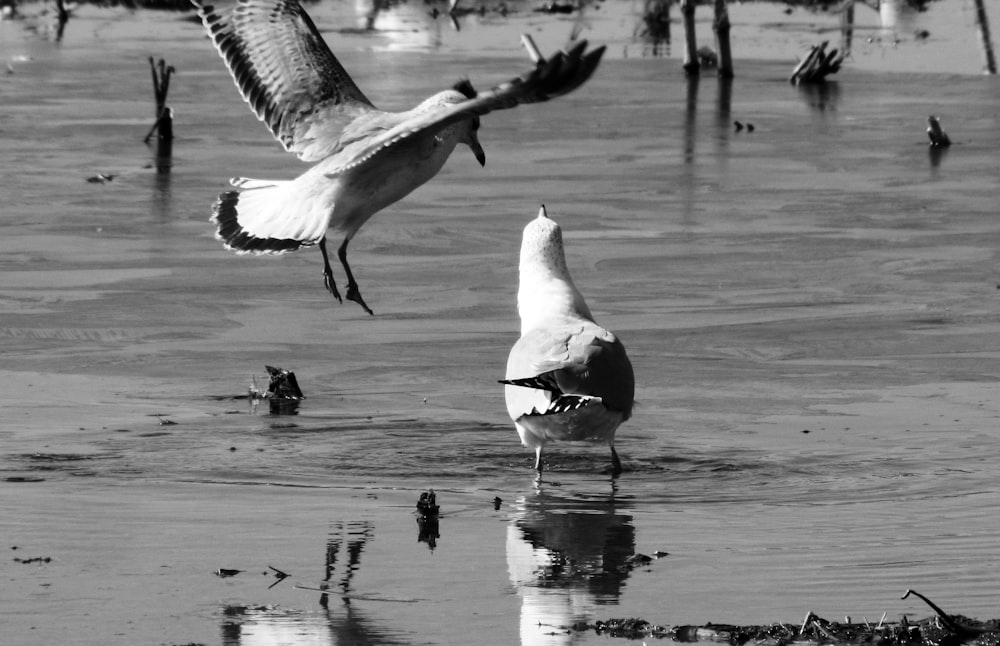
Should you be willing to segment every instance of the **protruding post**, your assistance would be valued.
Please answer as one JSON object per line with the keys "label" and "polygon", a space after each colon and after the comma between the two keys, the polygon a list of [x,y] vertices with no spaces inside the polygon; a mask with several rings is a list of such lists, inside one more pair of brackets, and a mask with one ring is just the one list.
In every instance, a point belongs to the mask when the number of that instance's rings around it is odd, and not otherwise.
{"label": "protruding post", "polygon": [[163,141],[169,141],[173,139],[172,122],[172,111],[166,104],[171,75],[175,72],[173,66],[167,66],[164,59],[160,59],[158,63],[154,61],[153,57],[148,57],[151,69],[156,111],[156,119],[152,127],[146,136],[143,142],[148,143],[154,132],[158,132],[158,140]]}
{"label": "protruding post", "polygon": [[976,14],[977,19],[978,31],[984,52],[985,66],[984,73],[992,75],[997,74],[997,66],[992,43],[984,0],[975,0]]}
{"label": "protruding post", "polygon": [[700,65],[697,52],[697,44],[695,32],[695,8],[696,4],[695,0],[680,0],[680,9],[682,16],[686,44],[685,47],[683,66],[684,71],[690,75],[698,75],[700,70]]}
{"label": "protruding post", "polygon": [[855,1],[851,0],[844,9],[841,15],[841,21],[842,41],[841,50],[845,57],[849,55],[851,51],[853,36],[855,16]]}
{"label": "protruding post", "polygon": [[730,42],[730,32],[731,26],[728,14],[727,0],[715,0],[715,19],[713,25],[719,58],[718,76],[722,78],[732,78],[734,74]]}

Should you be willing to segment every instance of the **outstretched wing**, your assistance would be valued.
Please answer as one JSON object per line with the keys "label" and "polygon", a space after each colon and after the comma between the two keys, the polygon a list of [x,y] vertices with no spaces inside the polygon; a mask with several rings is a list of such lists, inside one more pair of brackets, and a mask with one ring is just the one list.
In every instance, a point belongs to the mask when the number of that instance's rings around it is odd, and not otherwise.
{"label": "outstretched wing", "polygon": [[346,125],[360,116],[377,111],[351,78],[328,47],[311,19],[296,0],[225,0],[212,4],[205,0],[192,0],[204,25],[225,62],[245,100],[283,146],[304,161],[316,161],[329,155],[338,145],[341,132]]}
{"label": "outstretched wing", "polygon": [[408,116],[377,136],[355,142],[342,151],[345,162],[329,174],[343,172],[374,157],[390,153],[393,146],[414,135],[433,134],[455,123],[494,111],[513,108],[522,104],[544,102],[569,93],[584,83],[595,71],[605,50],[604,45],[586,52],[587,41],[581,40],[567,52],[561,51],[546,61],[540,61],[535,68],[524,74],[460,103],[442,105],[437,109],[410,112]]}

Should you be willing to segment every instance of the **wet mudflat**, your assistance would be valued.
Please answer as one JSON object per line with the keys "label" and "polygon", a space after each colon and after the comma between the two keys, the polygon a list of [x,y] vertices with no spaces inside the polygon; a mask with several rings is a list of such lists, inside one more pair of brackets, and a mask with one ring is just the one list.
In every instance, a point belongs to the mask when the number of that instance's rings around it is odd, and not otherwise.
{"label": "wet mudflat", "polygon": [[[966,68],[877,71],[849,64],[824,88],[792,88],[785,60],[739,61],[733,84],[685,79],[675,58],[640,58],[636,49],[615,46],[590,84],[557,102],[487,116],[482,124],[487,168],[459,149],[437,178],[369,222],[352,244],[352,262],[375,318],[324,293],[316,251],[275,258],[236,257],[211,239],[210,203],[232,175],[287,178],[301,170],[247,110],[199,27],[172,14],[82,8],[58,45],[0,22],[11,73],[3,77],[0,237],[0,429],[0,610],[6,639],[19,644],[330,644],[605,643],[607,638],[561,628],[577,622],[636,615],[661,624],[797,622],[810,610],[830,619],[928,616],[926,605],[901,593],[915,587],[954,613],[996,617],[997,385],[1000,369],[997,81]],[[541,204],[564,226],[569,266],[598,318],[620,334],[635,364],[639,408],[618,435],[625,473],[612,483],[604,447],[554,445],[541,486],[505,414],[499,377],[518,328],[514,300],[520,230]],[[561,45],[573,22],[531,14],[506,24],[510,43],[477,53],[441,24],[440,44],[393,45],[404,30],[328,35],[345,65],[377,105],[401,109],[462,75],[485,87],[523,69],[517,34],[537,27],[542,50]],[[140,141],[153,121],[148,55],[177,67],[170,93],[177,137],[169,167]],[[294,370],[307,397],[292,415],[275,415],[240,398],[267,363]],[[432,487],[442,508],[436,537],[421,536],[415,504]],[[929,114],[938,114],[954,145],[933,155],[923,131]],[[336,29],[343,15],[316,11],[321,29]]]}

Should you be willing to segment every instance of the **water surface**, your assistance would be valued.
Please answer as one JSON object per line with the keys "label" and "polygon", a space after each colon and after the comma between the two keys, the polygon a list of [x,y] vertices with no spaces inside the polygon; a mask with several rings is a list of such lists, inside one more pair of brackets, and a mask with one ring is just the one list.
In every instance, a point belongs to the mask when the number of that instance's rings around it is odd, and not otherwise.
{"label": "water surface", "polygon": [[[11,22],[0,23],[3,52],[14,72],[3,77],[0,238],[1,534],[0,615],[13,644],[314,644],[597,644],[606,639],[561,628],[574,622],[637,615],[662,624],[797,621],[811,610],[831,619],[930,614],[902,591],[915,587],[954,613],[996,617],[997,392],[1000,364],[997,81],[981,75],[978,51],[951,68],[929,55],[925,71],[851,64],[823,88],[794,88],[786,82],[800,42],[780,56],[739,57],[735,82],[685,80],[676,57],[644,57],[629,13],[595,79],[568,98],[484,118],[485,170],[460,149],[437,178],[369,222],[352,244],[352,262],[375,318],[328,298],[315,251],[274,258],[236,257],[212,239],[209,204],[231,175],[288,178],[301,170],[247,110],[199,27],[176,14],[84,8],[55,44]],[[540,486],[504,412],[499,376],[518,329],[514,300],[520,230],[542,204],[564,226],[570,269],[599,320],[620,334],[636,367],[638,409],[618,435],[626,472],[612,483],[605,447],[556,445]],[[354,8],[320,5],[316,19],[367,94],[381,107],[402,108],[463,75],[482,87],[505,80],[526,64],[516,34],[537,27],[543,51],[562,44],[577,19],[524,13],[494,25],[436,23],[436,43],[395,47],[398,32],[357,33]],[[152,121],[148,55],[178,68],[170,90],[177,137],[169,165],[141,142]],[[307,397],[293,415],[275,415],[240,398],[267,363],[294,370]],[[433,550],[419,531],[413,505],[427,488],[435,489],[443,512]],[[955,145],[943,153],[929,151],[924,128],[929,114],[938,114]],[[816,39],[821,27],[785,28],[804,44]],[[932,44],[901,40],[912,58]],[[581,34],[602,41],[596,17]],[[629,557],[667,553],[637,568]],[[212,574],[221,567],[243,571],[226,579]],[[494,33],[481,52],[467,43]],[[296,586],[334,589],[328,597]],[[269,566],[293,575],[278,582]]]}

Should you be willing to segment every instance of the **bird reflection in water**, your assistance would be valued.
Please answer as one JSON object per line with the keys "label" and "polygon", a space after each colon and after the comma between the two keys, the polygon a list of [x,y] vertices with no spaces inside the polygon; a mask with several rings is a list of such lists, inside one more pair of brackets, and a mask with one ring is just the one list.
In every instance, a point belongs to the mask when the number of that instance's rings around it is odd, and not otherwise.
{"label": "bird reflection in water", "polygon": [[551,646],[571,643],[574,635],[568,628],[577,622],[591,620],[597,606],[617,604],[630,571],[629,560],[635,552],[635,530],[631,515],[620,512],[631,505],[617,499],[614,488],[605,495],[575,495],[567,491],[556,492],[540,487],[533,494],[521,498],[514,504],[517,511],[508,526],[506,548],[509,576],[522,600],[520,619],[521,646]]}
{"label": "bird reflection in water", "polygon": [[[381,621],[373,618],[350,603],[353,577],[360,567],[362,554],[366,545],[374,536],[374,524],[370,521],[339,521],[333,524],[326,545],[321,588],[331,593],[319,595],[320,611],[313,612],[274,605],[231,605],[223,607],[222,635],[221,646],[272,646],[276,644],[295,646],[355,646],[361,644],[377,644],[389,646],[410,643],[383,626]],[[331,597],[343,599],[341,604],[330,603]]]}

